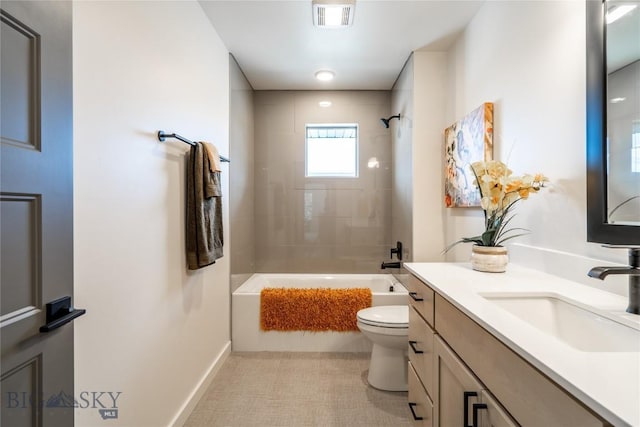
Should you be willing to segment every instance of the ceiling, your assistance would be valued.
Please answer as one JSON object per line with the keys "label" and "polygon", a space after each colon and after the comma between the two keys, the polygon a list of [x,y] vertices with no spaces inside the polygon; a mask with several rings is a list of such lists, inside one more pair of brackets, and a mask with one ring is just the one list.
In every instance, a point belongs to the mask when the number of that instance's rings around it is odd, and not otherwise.
{"label": "ceiling", "polygon": [[[198,0],[226,47],[234,56],[255,90],[387,90],[391,88],[411,52],[419,49],[432,50],[444,50],[449,47],[482,5],[484,0],[413,1],[397,0],[356,0],[353,27],[341,29],[320,29],[312,24],[312,0],[291,0],[287,1],[269,0],[255,1],[233,0]],[[335,79],[330,82],[319,82],[314,77],[315,72],[322,69],[335,71]]]}

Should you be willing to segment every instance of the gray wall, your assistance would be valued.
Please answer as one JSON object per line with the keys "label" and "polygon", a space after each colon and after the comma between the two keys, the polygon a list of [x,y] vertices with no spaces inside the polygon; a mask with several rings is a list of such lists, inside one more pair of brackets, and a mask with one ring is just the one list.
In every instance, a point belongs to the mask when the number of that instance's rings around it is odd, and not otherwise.
{"label": "gray wall", "polygon": [[[257,272],[360,273],[380,272],[380,262],[388,257],[390,245],[391,217],[391,132],[382,126],[379,119],[390,115],[390,91],[256,91],[254,96],[255,128],[255,218],[256,246],[255,259]],[[306,179],[304,175],[305,127],[309,123],[359,123],[359,178],[327,178]],[[380,163],[379,168],[367,168],[370,157],[376,157]],[[322,100],[332,101],[332,107],[322,108],[317,104]]]}
{"label": "gray wall", "polygon": [[254,92],[234,58],[230,54],[229,67],[230,88],[229,155],[232,162],[229,169],[230,181],[229,201],[230,215],[230,253],[231,293],[250,276],[255,270],[254,189]]}

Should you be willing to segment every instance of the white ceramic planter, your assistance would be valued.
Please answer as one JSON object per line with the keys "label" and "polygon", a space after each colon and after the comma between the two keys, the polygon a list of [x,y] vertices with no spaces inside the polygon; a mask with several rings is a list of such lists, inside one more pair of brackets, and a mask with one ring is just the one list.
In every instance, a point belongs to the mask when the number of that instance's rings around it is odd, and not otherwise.
{"label": "white ceramic planter", "polygon": [[507,248],[499,246],[497,247],[472,245],[471,264],[474,270],[486,272],[505,272],[508,261],[508,257]]}

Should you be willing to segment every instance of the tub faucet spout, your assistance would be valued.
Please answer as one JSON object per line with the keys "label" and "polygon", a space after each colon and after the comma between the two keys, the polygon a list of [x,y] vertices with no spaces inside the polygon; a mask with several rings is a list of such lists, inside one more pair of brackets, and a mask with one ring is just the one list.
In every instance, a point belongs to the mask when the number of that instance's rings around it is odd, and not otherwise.
{"label": "tub faucet spout", "polygon": [[629,275],[629,303],[626,312],[634,314],[640,314],[640,247],[627,247],[629,251],[629,266],[594,267],[588,272],[588,276],[602,280],[603,280],[609,275]]}
{"label": "tub faucet spout", "polygon": [[381,269],[392,268],[401,268],[401,264],[403,264],[399,261],[395,262],[382,262],[381,267]]}

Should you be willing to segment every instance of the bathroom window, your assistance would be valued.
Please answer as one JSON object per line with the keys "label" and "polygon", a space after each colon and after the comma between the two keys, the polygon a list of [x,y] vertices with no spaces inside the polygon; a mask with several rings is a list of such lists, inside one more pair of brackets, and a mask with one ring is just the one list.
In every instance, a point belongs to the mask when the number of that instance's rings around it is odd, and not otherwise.
{"label": "bathroom window", "polygon": [[358,177],[358,124],[307,124],[306,128],[305,159],[305,177]]}

